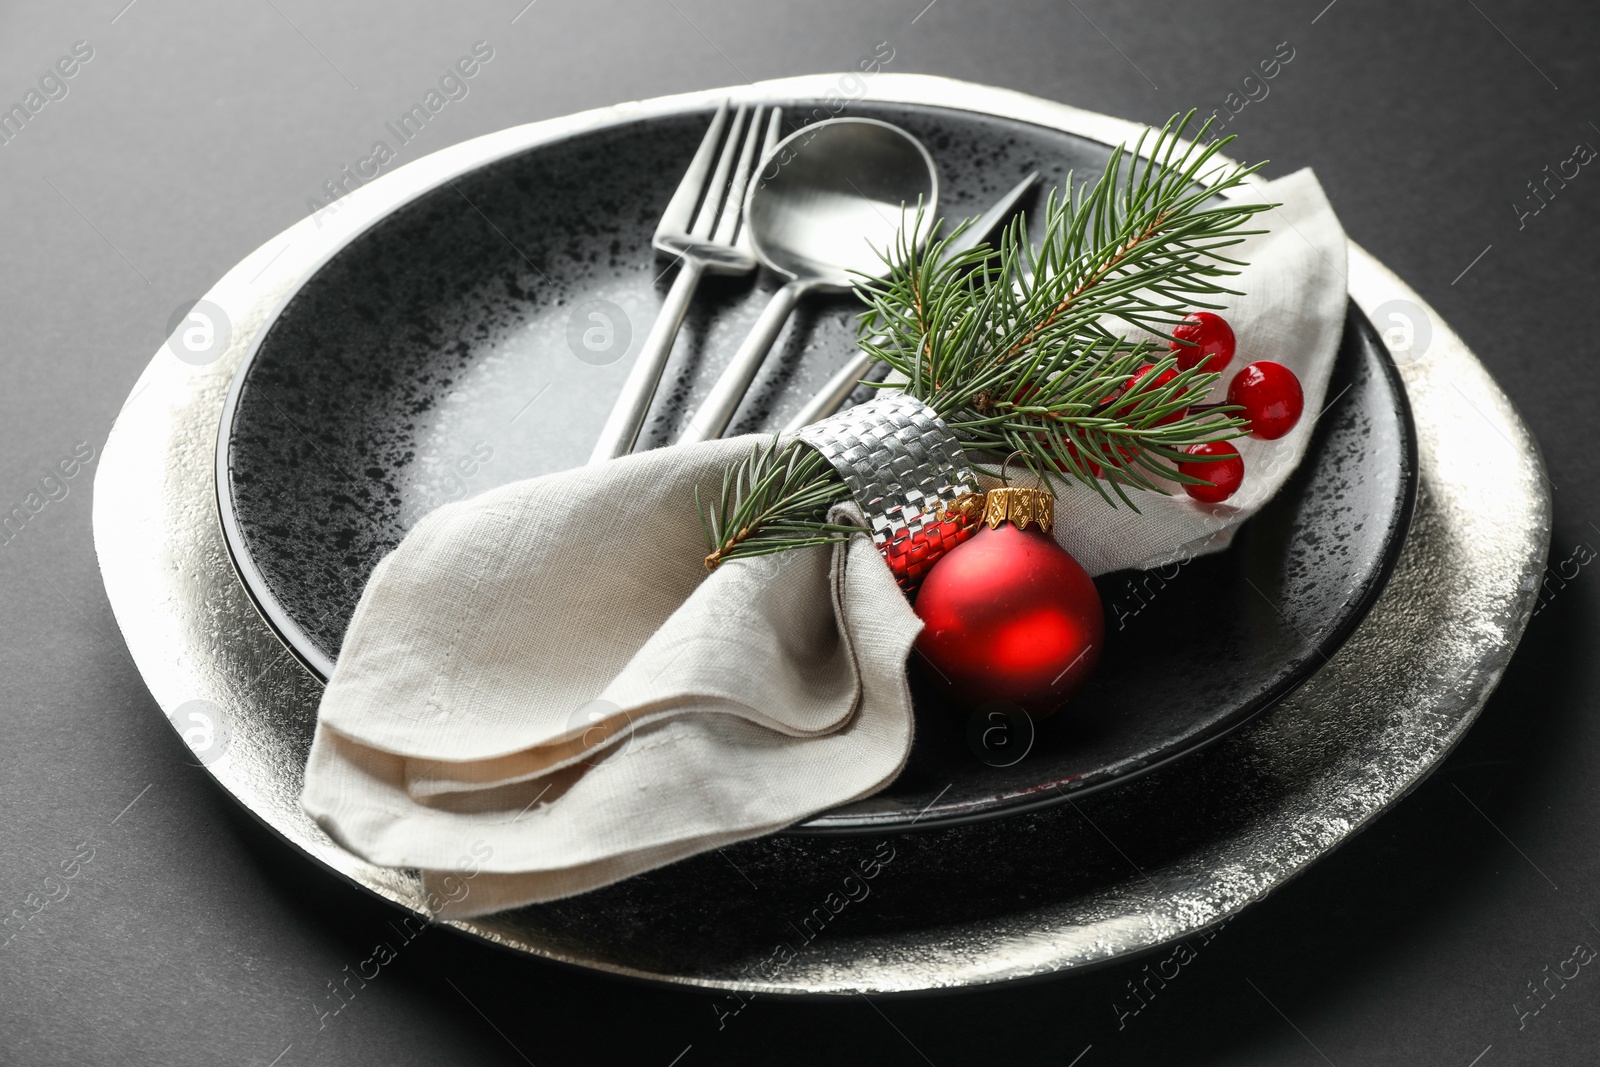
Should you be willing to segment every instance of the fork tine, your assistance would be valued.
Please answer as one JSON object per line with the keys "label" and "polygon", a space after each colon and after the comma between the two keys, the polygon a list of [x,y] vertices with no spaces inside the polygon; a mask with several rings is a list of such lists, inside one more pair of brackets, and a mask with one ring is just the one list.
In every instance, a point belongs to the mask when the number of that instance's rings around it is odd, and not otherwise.
{"label": "fork tine", "polygon": [[690,232],[692,237],[706,239],[710,237],[723,196],[746,116],[746,105],[740,104],[717,162],[716,168]]}
{"label": "fork tine", "polygon": [[769,123],[761,153],[762,158],[769,154],[780,139],[781,127],[781,121],[783,113],[781,108],[775,106],[770,115]]}
{"label": "fork tine", "polygon": [[751,116],[737,166],[734,171],[713,238],[715,243],[731,246],[742,214],[745,192],[757,159],[756,144],[763,134],[762,125],[762,107],[758,104]]}
{"label": "fork tine", "polygon": [[[761,169],[780,139],[781,123],[783,113],[780,107],[774,106],[771,111],[763,143],[755,164],[755,169]],[[748,228],[741,226],[735,247],[747,253],[752,251]],[[739,206],[741,216],[743,212],[742,201]],[[758,175],[752,174],[752,179]]]}
{"label": "fork tine", "polygon": [[698,149],[663,214],[657,229],[657,235],[687,232],[696,207],[706,186],[706,178],[710,168],[712,156],[717,147],[728,115],[729,101],[724,100],[717,111]]}

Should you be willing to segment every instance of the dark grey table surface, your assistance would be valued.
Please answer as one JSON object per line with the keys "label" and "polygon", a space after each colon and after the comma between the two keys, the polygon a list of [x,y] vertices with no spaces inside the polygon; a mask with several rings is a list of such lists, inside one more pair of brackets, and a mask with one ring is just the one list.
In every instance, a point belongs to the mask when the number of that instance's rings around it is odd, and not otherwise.
{"label": "dark grey table surface", "polygon": [[564,0],[326,5],[303,0],[239,0],[226,4],[100,0],[6,7],[0,18],[0,104],[16,103],[74,47],[91,53],[0,154],[0,512],[24,504],[61,460],[99,448],[135,378],[163,340],[169,317],[249,251],[308,212],[308,201],[478,40],[495,56],[399,159],[506,126],[633,98],[785,75],[848,69],[889,41],[892,70],[970,78],[1149,122],[1191,106],[1215,109],[1287,41],[1294,58],[1233,121],[1239,157],[1271,159],[1270,174],[1313,165],[1352,235],[1427,297],[1489,365],[1542,440],[1557,515],[1546,603],[1483,718],[1440,771],[1370,830],[1239,920],[1121,1030],[1114,1010],[1138,964],[1016,987],[933,997],[794,1002],[762,997],[720,1025],[712,998],[529,962],[436,930],[417,938],[337,1015],[324,1016],[331,986],[390,935],[392,911],[318,870],[243,814],[187,757],[126,655],[99,578],[90,533],[92,463],[48,489],[22,533],[0,537],[0,914],[18,910],[0,948],[0,1064],[669,1063],[1142,1063],[1474,1065],[1590,1063],[1600,1048],[1600,959],[1564,980],[1550,976],[1600,945],[1600,695],[1600,579],[1586,563],[1600,545],[1600,489],[1589,405],[1600,401],[1591,318],[1600,263],[1600,169],[1585,166],[1540,202],[1529,191],[1585,143],[1600,146],[1600,21],[1582,0],[1517,5],[1508,0],[979,3],[967,0],[772,5],[708,0]]}

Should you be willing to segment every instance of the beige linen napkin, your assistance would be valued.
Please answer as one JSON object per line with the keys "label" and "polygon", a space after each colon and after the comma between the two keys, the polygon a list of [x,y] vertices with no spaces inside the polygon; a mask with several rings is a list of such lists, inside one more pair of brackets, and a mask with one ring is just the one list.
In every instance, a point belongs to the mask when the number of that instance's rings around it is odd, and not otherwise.
{"label": "beige linen napkin", "polygon": [[[761,835],[879,790],[898,774],[910,749],[913,717],[904,666],[920,624],[869,540],[726,564],[708,576],[694,490],[714,500],[726,466],[748,455],[754,437],[658,450],[502,487],[431,513],[374,572],[354,615],[321,705],[302,804],[335,840],[375,864],[423,869],[444,916],[468,916],[579,893],[726,843]],[[1259,217],[1270,234],[1250,239],[1232,254],[1252,264],[1231,286],[1247,292],[1225,311],[1238,336],[1240,356],[1228,373],[1259,357],[1282,361],[1302,377],[1308,415],[1280,442],[1244,441],[1245,487],[1227,506],[1140,494],[1141,515],[1109,509],[1080,486],[1060,489],[1057,536],[1093,574],[1225,547],[1235,527],[1274,494],[1300,458],[1322,400],[1345,313],[1344,237],[1313,176],[1303,170],[1260,191],[1285,206]]]}

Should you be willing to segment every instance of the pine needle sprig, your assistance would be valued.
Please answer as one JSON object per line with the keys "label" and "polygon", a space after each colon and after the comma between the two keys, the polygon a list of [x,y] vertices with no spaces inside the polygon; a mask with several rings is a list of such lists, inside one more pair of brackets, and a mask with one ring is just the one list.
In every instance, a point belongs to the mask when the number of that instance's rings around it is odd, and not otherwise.
{"label": "pine needle sprig", "polygon": [[[1206,143],[1209,121],[1185,142],[1193,111],[1143,135],[1130,152],[1117,147],[1095,183],[1068,181],[1046,199],[1041,240],[1034,246],[1022,216],[1004,230],[997,245],[952,253],[952,242],[965,226],[919,244],[922,210],[881,255],[888,269],[884,280],[862,279],[856,290],[867,307],[859,319],[859,344],[891,371],[877,387],[902,388],[931,406],[958,434],[976,469],[1019,451],[1032,471],[1086,486],[1109,505],[1137,508],[1129,490],[1166,493],[1163,484],[1199,482],[1176,469],[1188,446],[1238,437],[1246,428],[1227,405],[1189,411],[1220,377],[1196,368],[1180,371],[1169,348],[1121,336],[1129,327],[1170,341],[1172,327],[1196,308],[1218,309],[1216,298],[1236,294],[1224,284],[1243,264],[1225,252],[1259,230],[1242,228],[1269,204],[1217,198],[1246,181],[1260,166],[1223,165],[1216,156],[1232,137]],[[855,528],[826,522],[829,509],[849,496],[834,470],[809,445],[775,440],[730,470],[717,510],[702,509],[712,569],[722,560],[844,540]]]}
{"label": "pine needle sprig", "polygon": [[698,487],[695,494],[709,551],[705,559],[706,570],[713,570],[726,559],[763,555],[846,540],[860,527],[830,523],[825,518],[833,505],[849,498],[845,485],[836,478],[823,477],[834,472],[821,454],[796,439],[784,442],[775,436],[768,447],[758,446],[748,458],[726,469],[718,507],[710,510],[701,502]]}

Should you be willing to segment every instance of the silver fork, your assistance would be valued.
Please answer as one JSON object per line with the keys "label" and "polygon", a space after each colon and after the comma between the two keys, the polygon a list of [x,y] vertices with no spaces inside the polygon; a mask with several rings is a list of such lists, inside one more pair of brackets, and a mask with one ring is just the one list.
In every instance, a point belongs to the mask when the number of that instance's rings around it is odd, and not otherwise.
{"label": "silver fork", "polygon": [[763,106],[757,104],[746,128],[747,106],[739,105],[725,141],[722,136],[729,119],[729,102],[723,101],[659,223],[653,239],[654,248],[680,257],[679,271],[593,449],[588,463],[599,463],[632,452],[693,295],[704,273],[735,275],[753,272],[757,264],[741,221],[745,190],[758,163],[777,141],[782,109],[771,107],[761,147]]}

